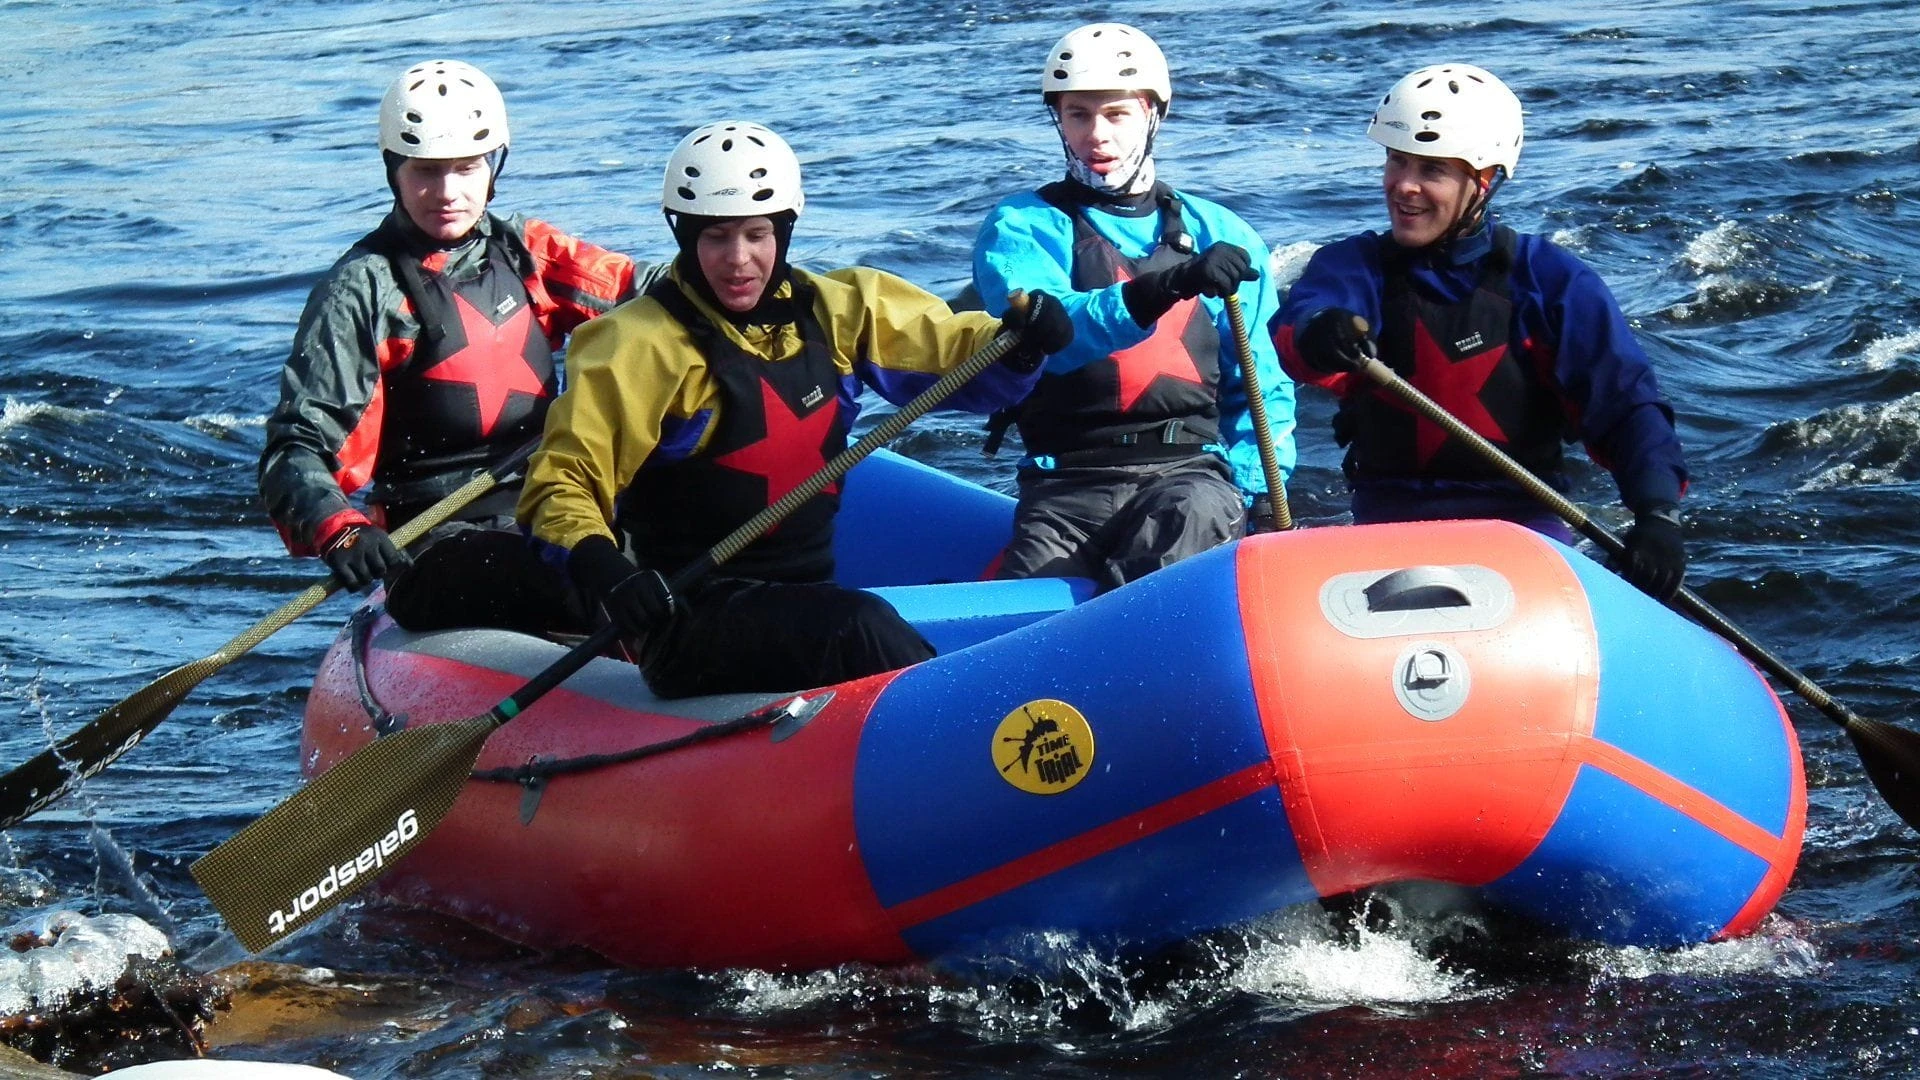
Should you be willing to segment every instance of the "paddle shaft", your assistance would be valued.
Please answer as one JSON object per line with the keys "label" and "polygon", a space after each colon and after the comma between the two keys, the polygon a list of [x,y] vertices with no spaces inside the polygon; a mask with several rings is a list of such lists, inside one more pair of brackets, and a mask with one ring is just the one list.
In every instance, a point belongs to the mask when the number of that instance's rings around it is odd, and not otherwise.
{"label": "paddle shaft", "polygon": [[1294,527],[1259,377],[1253,355],[1241,305],[1237,294],[1229,294],[1224,300],[1235,341],[1244,390],[1247,396],[1249,412],[1254,427],[1260,460],[1272,508],[1272,518],[1268,525],[1277,530],[1289,530]]}
{"label": "paddle shaft", "polygon": [[[490,735],[587,664],[618,637],[617,628],[602,627],[486,713],[463,720],[408,728],[363,746],[191,865],[192,875],[246,949],[256,953],[306,925],[381,875],[428,835],[450,811]],[[795,510],[1019,343],[1019,334],[1004,331],[791,491],[749,519],[670,580],[670,588],[683,591],[759,538]]]}
{"label": "paddle shaft", "polygon": [[[10,827],[57,800],[133,748],[163,720],[196,685],[311,610],[340,588],[337,579],[331,578],[313,584],[207,656],[174,668],[104,711],[96,719],[0,778],[0,829]],[[529,441],[392,533],[396,546],[407,547],[519,470],[539,444],[537,439]]]}
{"label": "paddle shaft", "polygon": [[[774,503],[761,510],[669,579],[669,589],[676,594],[688,589],[774,527],[805,502],[845,476],[856,464],[897,437],[905,428],[991,364],[997,362],[1019,342],[1018,334],[1004,333],[954,368]],[[619,638],[618,627],[603,626],[486,713],[499,727],[563,682]]]}
{"label": "paddle shaft", "polygon": [[[1568,524],[1612,556],[1623,557],[1628,549],[1621,539],[1584,513],[1580,508],[1385,365],[1376,355],[1367,355],[1358,366],[1360,373],[1395,395],[1425,417],[1471,447],[1513,481],[1564,519]],[[1804,674],[1749,637],[1723,615],[1683,584],[1668,603],[1720,635],[1751,661],[1768,671],[1819,711],[1842,726],[1850,729],[1867,721],[1836,700]]]}

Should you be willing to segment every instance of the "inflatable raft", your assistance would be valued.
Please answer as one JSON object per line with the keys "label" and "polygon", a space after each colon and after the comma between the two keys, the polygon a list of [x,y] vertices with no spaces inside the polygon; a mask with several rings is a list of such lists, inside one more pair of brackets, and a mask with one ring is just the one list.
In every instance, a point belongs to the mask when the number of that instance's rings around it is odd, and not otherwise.
{"label": "inflatable raft", "polygon": [[[385,882],[388,893],[541,946],[579,945],[630,965],[799,967],[968,955],[1043,929],[1144,948],[1370,884],[1423,879],[1474,887],[1490,902],[1578,936],[1614,943],[1677,944],[1743,933],[1768,912],[1788,882],[1800,850],[1806,798],[1796,735],[1765,680],[1726,644],[1651,601],[1586,557],[1520,527],[1491,521],[1324,528],[1247,538],[1096,598],[1078,581],[978,582],[1008,531],[1010,499],[896,456],[880,454],[849,476],[838,544],[847,583],[881,590],[942,649],[938,658],[902,671],[797,693],[657,701],[625,662],[597,660],[494,735],[449,817]],[[552,642],[487,629],[408,635],[381,617],[333,645],[309,696],[302,761],[316,772],[396,723],[423,724],[480,714],[562,653]],[[732,722],[725,735],[630,761],[633,749]]]}

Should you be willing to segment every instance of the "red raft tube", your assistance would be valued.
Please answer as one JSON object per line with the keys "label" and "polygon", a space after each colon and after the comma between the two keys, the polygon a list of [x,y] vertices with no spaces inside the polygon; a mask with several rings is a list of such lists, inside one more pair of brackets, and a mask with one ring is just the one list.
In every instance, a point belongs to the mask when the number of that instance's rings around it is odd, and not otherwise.
{"label": "red raft tube", "polygon": [[[1452,883],[1572,936],[1619,944],[1676,945],[1744,933],[1772,909],[1795,868],[1805,820],[1804,778],[1794,730],[1765,680],[1726,644],[1639,593],[1584,556],[1518,526],[1490,521],[1323,528],[1250,537],[1091,600],[1084,582],[973,582],[1007,533],[1010,499],[892,455],[876,455],[849,477],[839,552],[937,644],[943,655],[904,671],[798,692],[658,701],[626,663],[599,659],[492,736],[478,769],[575,767],[774,706],[782,719],[662,754],[519,782],[473,779],[437,831],[385,879],[387,893],[543,947],[583,946],[627,965],[798,967],[964,957],[1043,929],[1147,948],[1354,888],[1409,879]],[[480,714],[562,653],[547,641],[489,629],[409,635],[379,617],[334,643],[309,696],[302,761],[311,774],[375,737],[375,714],[418,725]]]}

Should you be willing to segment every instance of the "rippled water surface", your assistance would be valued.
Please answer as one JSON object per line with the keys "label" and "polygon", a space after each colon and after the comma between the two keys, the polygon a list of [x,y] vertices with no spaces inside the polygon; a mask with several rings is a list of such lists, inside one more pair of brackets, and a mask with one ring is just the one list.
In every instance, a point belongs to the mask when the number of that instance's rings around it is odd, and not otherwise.
{"label": "rippled water surface", "polygon": [[[1529,112],[1528,153],[1498,201],[1509,224],[1550,234],[1591,262],[1617,291],[1676,405],[1695,476],[1689,500],[1696,589],[1862,713],[1905,720],[1915,711],[1920,391],[1920,97],[1911,70],[1920,12],[1907,4],[1657,0],[1633,5],[1384,3],[1243,5],[828,2],[666,4],[353,2],[101,4],[0,2],[0,489],[0,760],[17,763],[176,663],[206,654],[309,583],[314,570],[286,559],[255,503],[253,471],[276,379],[306,288],[385,208],[373,117],[384,84],[408,62],[445,54],[479,63],[507,92],[516,142],[498,202],[647,259],[667,251],[656,188],[666,153],[688,127],[729,114],[767,121],[799,149],[810,184],[795,260],[817,268],[867,262],[951,294],[964,282],[972,230],[998,196],[1054,178],[1059,152],[1032,90],[1045,46],[1077,21],[1110,16],[1148,29],[1173,57],[1176,100],[1159,148],[1162,175],[1239,210],[1294,267],[1318,244],[1380,223],[1377,148],[1361,136],[1373,100],[1405,70],[1446,59],[1489,66],[1517,88]],[[1795,702],[1811,783],[1806,855],[1779,911],[1754,938],[1662,954],[1511,941],[1415,891],[1393,929],[1340,941],[1319,912],[1295,912],[1144,960],[1051,940],[986,971],[632,972],[517,949],[437,918],[373,903],[233,972],[242,1005],[212,1031],[223,1055],[319,1062],[357,1076],[1103,1075],[1118,1071],[1242,1076],[1907,1076],[1920,1069],[1917,839],[1880,803],[1836,727]],[[9,835],[9,904],[143,914],[206,967],[234,961],[185,864],[292,791],[303,691],[345,608],[338,600],[211,679],[126,760]],[[1338,523],[1343,502],[1325,399],[1307,393],[1294,511],[1308,525]],[[1008,477],[978,457],[972,424],[929,420],[902,443],[908,453],[1003,487]],[[1610,482],[1588,471],[1578,494],[1611,515]]]}

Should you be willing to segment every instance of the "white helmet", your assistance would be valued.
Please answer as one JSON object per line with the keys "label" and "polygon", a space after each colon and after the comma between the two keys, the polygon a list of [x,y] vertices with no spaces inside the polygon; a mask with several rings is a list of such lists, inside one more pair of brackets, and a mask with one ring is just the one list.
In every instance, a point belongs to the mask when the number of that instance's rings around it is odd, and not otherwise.
{"label": "white helmet", "polygon": [[1133,27],[1117,23],[1093,23],[1068,32],[1055,43],[1048,56],[1041,83],[1042,94],[1073,91],[1138,91],[1154,96],[1163,115],[1172,99],[1169,70],[1162,51],[1148,35]]}
{"label": "white helmet", "polygon": [[663,180],[662,207],[667,212],[722,218],[765,216],[789,210],[797,216],[804,204],[800,164],[783,138],[763,125],[746,121],[724,120],[702,126],[685,136],[670,155]]}
{"label": "white helmet", "polygon": [[1511,178],[1523,143],[1522,105],[1509,88],[1490,72],[1468,64],[1446,64],[1422,68],[1399,80],[1385,96],[1369,123],[1367,136],[1386,147],[1421,156],[1464,160],[1475,170],[1500,165]]}
{"label": "white helmet", "polygon": [[495,84],[480,70],[460,61],[436,60],[414,65],[393,82],[386,92],[380,108],[380,146],[384,150],[409,158],[453,159],[484,155],[509,144],[509,132],[504,101]]}

